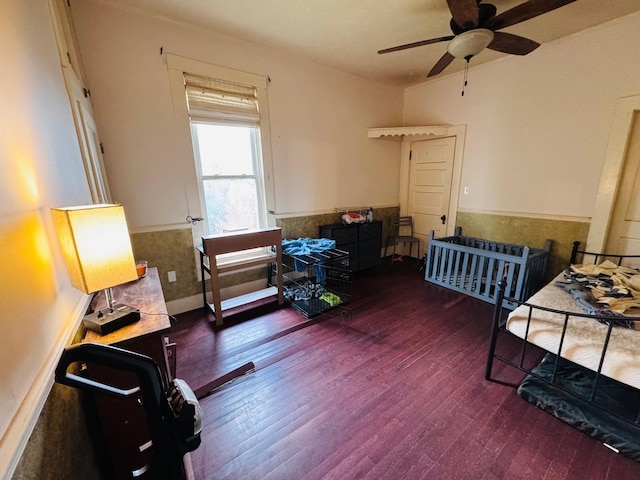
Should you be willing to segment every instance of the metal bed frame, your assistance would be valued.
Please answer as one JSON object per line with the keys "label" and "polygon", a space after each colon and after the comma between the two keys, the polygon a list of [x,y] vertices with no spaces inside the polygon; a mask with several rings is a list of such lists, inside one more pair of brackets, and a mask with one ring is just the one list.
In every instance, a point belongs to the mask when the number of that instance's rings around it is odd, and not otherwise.
{"label": "metal bed frame", "polygon": [[[615,327],[611,315],[579,313],[551,308],[522,301],[505,295],[507,285],[506,276],[498,282],[497,295],[493,316],[485,373],[485,379],[491,381],[499,381],[492,378],[494,359],[515,368],[527,375],[526,379],[543,382],[550,390],[557,391],[579,405],[588,405],[587,410],[594,412],[599,418],[612,419],[625,430],[628,425],[636,438],[640,438],[640,399],[633,405],[633,414],[626,409],[623,413],[611,407],[610,403],[602,400],[613,384],[617,384],[627,389],[634,401],[640,398],[640,390],[613,380],[603,374],[602,369],[613,329],[622,327]],[[593,371],[562,358],[560,354],[562,350],[568,323],[571,318],[590,319],[608,325],[600,356],[597,370]],[[551,372],[544,375],[540,375],[537,363],[535,368],[527,366],[531,361],[531,349],[537,349],[532,352],[541,356],[545,350],[527,341],[531,323],[536,311],[545,311],[560,315],[564,321],[557,351],[546,353],[546,363],[548,368],[551,363]],[[528,310],[528,315],[524,339],[506,330],[506,323],[509,311],[503,307],[503,301],[517,306],[524,305]],[[614,261],[619,265],[630,259],[640,259],[640,255],[624,255],[588,252],[580,249],[580,242],[575,241],[573,246],[571,264],[588,259],[595,263],[607,259]],[[577,393],[574,389],[558,380],[559,371],[566,367],[581,371],[582,378],[587,378],[590,383],[589,391]],[[518,338],[522,343],[517,357],[508,358],[495,352],[499,333],[508,333],[514,338]],[[588,428],[583,428],[564,419],[552,409],[547,409],[536,403],[539,407],[597,438],[610,448],[640,461],[640,450],[624,451],[626,442],[622,442],[622,448],[615,448],[606,443],[608,439],[594,433]],[[640,321],[640,317],[625,316],[624,320],[632,322],[636,325]]]}

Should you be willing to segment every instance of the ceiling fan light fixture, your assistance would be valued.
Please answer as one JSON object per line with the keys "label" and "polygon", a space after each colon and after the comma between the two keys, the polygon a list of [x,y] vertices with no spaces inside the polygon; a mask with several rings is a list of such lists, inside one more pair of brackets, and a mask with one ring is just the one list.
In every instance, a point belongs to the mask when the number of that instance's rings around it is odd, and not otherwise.
{"label": "ceiling fan light fixture", "polygon": [[488,46],[492,41],[494,37],[494,32],[488,29],[474,29],[462,33],[453,38],[450,42],[447,49],[450,54],[457,58],[467,59],[478,54]]}

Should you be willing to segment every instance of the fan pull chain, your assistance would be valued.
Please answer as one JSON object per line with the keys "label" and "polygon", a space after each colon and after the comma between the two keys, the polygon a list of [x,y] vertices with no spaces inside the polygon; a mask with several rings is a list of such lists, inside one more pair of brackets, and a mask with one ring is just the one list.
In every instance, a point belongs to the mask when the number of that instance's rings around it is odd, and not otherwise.
{"label": "fan pull chain", "polygon": [[464,77],[463,88],[460,96],[464,96],[465,92],[465,89],[468,83],[467,78],[468,80],[469,59],[470,61],[471,56],[467,56],[469,57],[465,57],[466,63],[465,62],[464,73]]}

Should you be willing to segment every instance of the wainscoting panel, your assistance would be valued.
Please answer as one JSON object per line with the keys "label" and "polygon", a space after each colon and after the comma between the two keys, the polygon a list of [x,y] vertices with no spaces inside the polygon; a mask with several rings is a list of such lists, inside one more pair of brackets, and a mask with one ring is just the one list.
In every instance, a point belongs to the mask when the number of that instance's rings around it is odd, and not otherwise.
{"label": "wainscoting panel", "polygon": [[463,212],[459,211],[457,215],[457,226],[462,227],[462,232],[464,236],[478,237],[508,243],[538,247],[542,247],[546,239],[552,239],[552,244],[547,271],[547,278],[550,280],[568,265],[574,240],[578,240],[585,246],[590,224],[586,222],[491,214]]}

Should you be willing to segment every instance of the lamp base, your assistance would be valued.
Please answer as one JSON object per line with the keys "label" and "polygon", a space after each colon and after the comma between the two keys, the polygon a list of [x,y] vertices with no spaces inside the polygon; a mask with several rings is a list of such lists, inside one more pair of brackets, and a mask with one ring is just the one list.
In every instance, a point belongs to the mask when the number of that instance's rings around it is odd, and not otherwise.
{"label": "lamp base", "polygon": [[83,324],[86,328],[96,332],[101,335],[105,335],[114,331],[122,327],[140,320],[140,311],[136,308],[120,304],[116,304],[113,309],[106,308],[85,316],[83,319]]}

